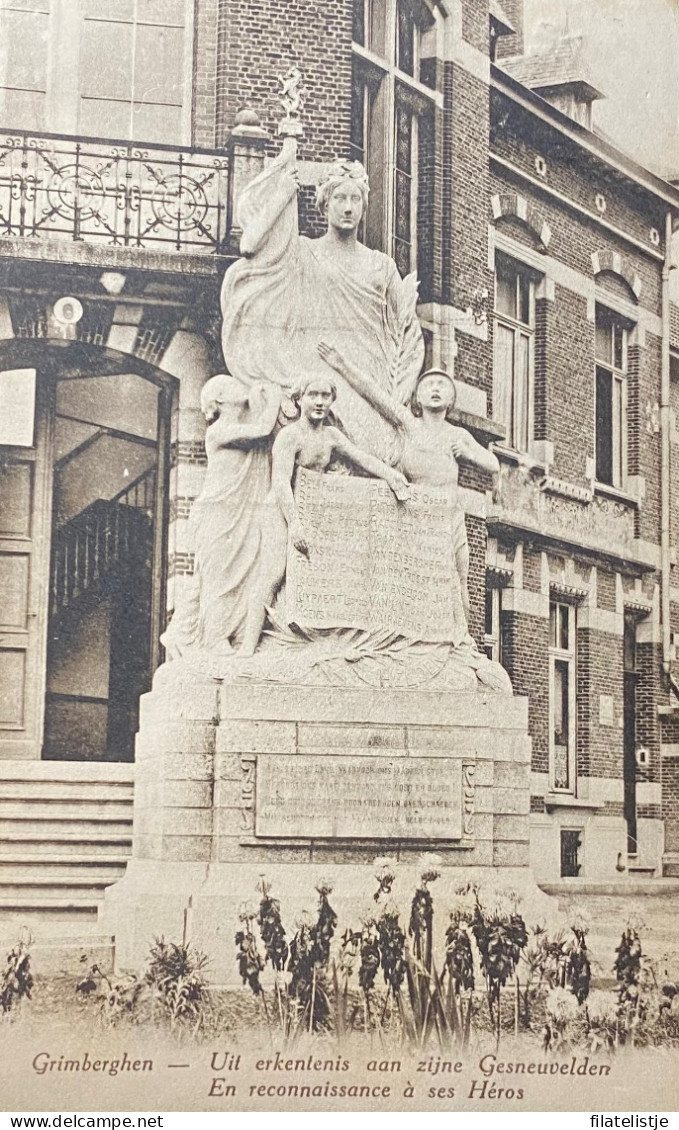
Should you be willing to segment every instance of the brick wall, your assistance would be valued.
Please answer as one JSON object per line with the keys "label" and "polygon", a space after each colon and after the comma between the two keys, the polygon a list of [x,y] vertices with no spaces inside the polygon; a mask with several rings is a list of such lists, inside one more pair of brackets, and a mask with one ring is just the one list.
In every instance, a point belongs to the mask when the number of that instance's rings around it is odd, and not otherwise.
{"label": "brick wall", "polygon": [[[643,414],[640,370],[641,364],[641,357],[639,347],[635,345],[628,347],[627,407],[628,427],[628,474],[639,475],[642,459],[641,454],[643,419]],[[638,526],[638,517],[636,521]]]}
{"label": "brick wall", "polygon": [[488,0],[463,0],[462,7],[462,33],[464,39],[486,55],[489,50],[489,5]]}
{"label": "brick wall", "polygon": [[195,145],[210,148],[215,145],[216,129],[216,97],[218,30],[219,0],[195,0],[194,29],[194,59],[192,125],[192,140]]}
{"label": "brick wall", "polygon": [[636,744],[647,748],[649,752],[649,763],[647,767],[637,770],[638,779],[642,780],[658,782],[661,776],[660,757],[660,721],[657,708],[662,699],[663,678],[661,644],[637,644],[637,668],[639,675],[636,692]]}
{"label": "brick wall", "polygon": [[649,433],[647,426],[647,408],[652,410],[660,398],[661,342],[655,335],[646,334],[646,348],[638,350],[638,419],[629,421],[631,427],[636,423],[638,438],[638,471],[645,479],[645,495],[643,503],[639,510],[637,526],[638,535],[646,540],[658,542],[660,537],[661,492],[661,433]]}
{"label": "brick wall", "polygon": [[489,192],[488,148],[489,110],[487,85],[457,65],[447,63],[445,71],[446,100],[449,110],[451,133],[449,137],[451,168],[450,193],[450,246],[444,249],[450,256],[450,275],[447,281],[451,303],[459,308],[466,309],[471,305],[472,295],[477,288],[487,288],[492,294],[492,274],[488,269],[488,244],[487,223]]}
{"label": "brick wall", "polygon": [[417,255],[417,273],[419,281],[419,300],[423,303],[440,301],[442,278],[441,259],[442,128],[443,118],[441,110],[435,109],[433,113],[420,115],[418,132],[418,203],[417,226],[418,232]]}
{"label": "brick wall", "polygon": [[173,442],[170,449],[170,466],[174,467],[179,463],[183,463],[201,466],[207,466],[207,459],[203,440],[197,441],[186,441],[182,440]]}
{"label": "brick wall", "polygon": [[665,851],[679,852],[679,758],[663,758],[662,771],[662,815],[665,820]]}
{"label": "brick wall", "polygon": [[532,740],[532,769],[539,772],[548,772],[549,742],[549,674],[548,659],[549,625],[547,619],[509,611],[501,614],[501,631],[503,664],[509,673],[515,694],[529,696],[529,730]]}
{"label": "brick wall", "polygon": [[279,0],[220,0],[217,73],[217,142],[222,145],[232,127],[235,114],[245,103],[254,108],[273,137],[282,112],[277,101],[280,85],[278,78],[294,64],[302,70],[307,94],[304,109],[307,131],[299,150],[301,159],[329,160],[347,155],[350,129],[352,10],[349,0],[288,0],[282,5]]}
{"label": "brick wall", "polygon": [[616,612],[616,578],[615,574],[600,568],[597,572],[597,607],[604,610]]}
{"label": "brick wall", "polygon": [[661,718],[661,726],[662,740],[664,744],[679,744],[679,714],[675,713]]}
{"label": "brick wall", "polygon": [[502,9],[515,30],[515,35],[503,37],[499,40],[497,55],[499,61],[504,56],[524,54],[524,0],[502,0]]}
{"label": "brick wall", "polygon": [[[483,390],[486,394],[489,413],[492,417],[492,391],[493,385],[492,362],[492,341],[484,342],[466,334],[458,334],[456,339],[457,343],[457,356],[455,360],[455,374],[457,378]],[[489,323],[489,330],[492,330],[492,318]]]}
{"label": "brick wall", "polygon": [[542,558],[541,553],[525,548],[523,555],[523,588],[531,592],[538,593],[541,591],[542,571]]}
{"label": "brick wall", "polygon": [[[622,717],[623,705],[623,654],[621,637],[582,628],[577,633],[577,776],[588,777],[623,778],[623,731],[617,724]],[[599,695],[613,695],[615,726],[601,726],[599,720]]]}
{"label": "brick wall", "polygon": [[465,518],[470,557],[469,578],[470,618],[469,629],[470,633],[480,647],[482,647],[485,631],[486,550],[486,525],[483,519],[467,514]]}
{"label": "brick wall", "polygon": [[[491,176],[490,185],[492,194],[520,194],[530,201],[550,228],[549,255],[577,271],[587,278],[593,279],[592,253],[599,251],[612,251],[621,255],[638,275],[642,284],[641,305],[659,315],[661,294],[660,263],[647,257],[630,246],[627,241],[602,228],[595,220],[575,214],[550,197],[541,194],[539,190],[491,163]],[[626,301],[634,301],[634,296],[629,288],[625,286]],[[606,284],[607,277],[602,274],[599,278]],[[571,195],[565,185],[563,190],[567,196]],[[641,217],[637,217],[639,224],[644,222]],[[589,210],[594,211],[593,202]]]}
{"label": "brick wall", "polygon": [[550,322],[551,334],[545,346],[547,358],[547,420],[546,437],[554,443],[554,472],[557,476],[581,483],[585,482],[586,458],[594,455],[595,388],[594,369],[594,325],[587,320],[587,304],[584,298],[562,287],[556,287]]}
{"label": "brick wall", "polygon": [[[671,445],[670,453],[671,463],[671,483],[672,499],[679,500],[679,446],[676,442]],[[679,545],[679,506],[673,505],[670,510],[670,519],[671,543],[675,546]],[[679,421],[679,382],[672,380],[670,388],[670,405],[675,420]],[[675,565],[672,570],[673,576],[673,584],[679,588],[679,567]]]}
{"label": "brick wall", "polygon": [[554,352],[556,339],[555,335],[553,302],[540,298],[535,304],[534,386],[534,403],[533,410],[534,422],[533,433],[535,440],[544,440],[549,438],[549,375],[551,368],[551,359],[550,354]]}
{"label": "brick wall", "polygon": [[[487,214],[489,193],[488,146],[488,86],[458,66],[447,63],[444,69],[445,118],[442,131],[442,223],[441,301],[465,310],[472,305],[474,293],[485,289],[490,296],[493,292],[493,273],[488,268],[488,239]],[[487,342],[459,331],[456,337],[458,350],[455,366],[456,376],[481,389],[487,394],[489,410],[492,410],[492,327],[490,318]],[[487,4],[478,7],[483,10],[484,34],[487,48]]]}

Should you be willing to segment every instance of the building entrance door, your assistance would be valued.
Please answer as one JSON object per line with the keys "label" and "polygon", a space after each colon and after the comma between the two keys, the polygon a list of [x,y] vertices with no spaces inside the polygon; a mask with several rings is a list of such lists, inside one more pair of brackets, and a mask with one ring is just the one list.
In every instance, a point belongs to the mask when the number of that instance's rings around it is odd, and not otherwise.
{"label": "building entrance door", "polygon": [[[173,383],[170,377],[121,354],[118,359],[78,344],[67,350],[46,342],[22,342],[5,353],[6,368],[0,367],[0,759],[133,760],[140,694],[147,690],[157,663],[165,600],[169,427]],[[8,368],[31,360],[36,368]]]}
{"label": "building entrance door", "polygon": [[53,394],[49,383],[41,380],[34,369],[0,371],[0,758],[40,758],[42,746],[46,632],[47,621],[52,488]]}

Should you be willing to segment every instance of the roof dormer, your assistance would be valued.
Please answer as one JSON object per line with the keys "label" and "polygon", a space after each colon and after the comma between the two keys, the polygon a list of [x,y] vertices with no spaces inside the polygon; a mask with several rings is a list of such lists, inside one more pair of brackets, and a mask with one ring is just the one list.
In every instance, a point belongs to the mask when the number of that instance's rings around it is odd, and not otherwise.
{"label": "roof dormer", "polygon": [[501,67],[514,79],[535,92],[564,114],[587,128],[592,130],[592,103],[606,96],[593,84],[589,65],[584,56],[582,36],[565,36],[549,50],[536,54],[506,57],[501,60]]}

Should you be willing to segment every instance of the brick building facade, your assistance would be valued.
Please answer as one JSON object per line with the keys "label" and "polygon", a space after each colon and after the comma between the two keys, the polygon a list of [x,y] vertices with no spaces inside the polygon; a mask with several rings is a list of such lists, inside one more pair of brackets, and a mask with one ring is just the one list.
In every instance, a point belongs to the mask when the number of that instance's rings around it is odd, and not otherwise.
{"label": "brick building facade", "polygon": [[[9,527],[0,542],[9,613],[0,656],[5,686],[0,751],[7,767],[41,761],[68,776],[68,763],[131,761],[138,699],[160,657],[156,640],[193,565],[185,527],[205,470],[199,391],[207,377],[222,370],[218,286],[239,245],[231,207],[240,187],[276,149],[278,76],[294,64],[302,68],[306,90],[300,172],[300,227],[313,236],[323,228],[312,198],[323,165],[337,155],[363,159],[372,179],[365,240],[393,255],[402,273],[417,269],[429,363],[447,367],[458,381],[457,417],[501,459],[501,489],[492,500],[489,480],[461,468],[471,553],[472,629],[480,645],[506,665],[517,694],[528,695],[532,744],[533,867],[540,882],[676,874],[679,860],[679,694],[674,641],[679,628],[676,415],[679,404],[679,319],[670,316],[668,238],[679,214],[679,192],[612,147],[592,129],[592,104],[600,97],[571,41],[545,57],[523,56],[522,0],[318,0],[313,4],[224,0],[122,1],[115,17],[104,3],[73,4],[66,28],[60,6],[17,1],[0,5],[0,33],[10,46],[0,72],[0,111],[4,128],[0,176],[0,403],[18,395],[19,410],[0,436]],[[29,65],[21,56],[22,35],[45,45]],[[57,49],[73,66],[51,67],[49,55]],[[124,614],[136,592],[134,631]]]}

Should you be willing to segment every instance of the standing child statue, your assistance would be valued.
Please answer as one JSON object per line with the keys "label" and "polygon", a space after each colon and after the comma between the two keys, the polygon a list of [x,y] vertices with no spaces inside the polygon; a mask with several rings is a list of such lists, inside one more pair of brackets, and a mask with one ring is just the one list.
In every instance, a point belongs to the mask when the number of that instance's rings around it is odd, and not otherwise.
{"label": "standing child statue", "polygon": [[169,659],[228,656],[233,653],[233,644],[240,641],[249,605],[249,590],[259,560],[261,541],[260,512],[269,491],[271,435],[280,407],[280,391],[274,387],[256,386],[249,390],[233,377],[218,375],[207,381],[201,392],[201,408],[208,424],[205,440],[208,465],[203,488],[193,505],[189,524],[194,554],[194,574],[185,596],[180,601],[162,641]]}

